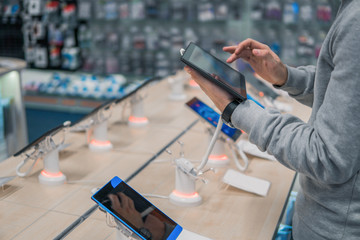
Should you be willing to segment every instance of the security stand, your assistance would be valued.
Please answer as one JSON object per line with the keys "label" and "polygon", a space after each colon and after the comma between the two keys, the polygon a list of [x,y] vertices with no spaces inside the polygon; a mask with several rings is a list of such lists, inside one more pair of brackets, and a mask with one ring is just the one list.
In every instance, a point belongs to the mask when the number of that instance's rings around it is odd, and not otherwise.
{"label": "security stand", "polygon": [[168,81],[170,85],[171,91],[171,92],[169,95],[169,99],[175,101],[181,101],[186,99],[186,95],[184,92],[184,80],[180,74],[177,74],[177,75],[169,77]]}
{"label": "security stand", "polygon": [[170,201],[171,202],[176,205],[183,206],[197,206],[202,203],[202,199],[200,195],[196,191],[196,184],[195,182],[198,178],[193,165],[191,162],[184,158],[179,158],[175,160],[176,167],[175,178],[175,188],[172,192],[169,197]]}
{"label": "security stand", "polygon": [[[140,240],[142,239],[131,231],[113,216],[110,213],[106,212],[106,224],[110,227],[112,228],[116,228],[116,240]],[[103,210],[99,207],[100,211],[105,211]]]}
{"label": "security stand", "polygon": [[40,183],[47,185],[59,185],[63,184],[66,180],[66,176],[60,171],[59,162],[59,153],[58,149],[54,149],[45,154],[43,158],[44,165],[44,169],[41,172],[38,177]]}
{"label": "security stand", "polygon": [[111,105],[106,108],[100,110],[92,117],[92,121],[90,126],[88,126],[87,131],[87,142],[90,150],[95,151],[107,151],[113,148],[113,144],[109,141],[108,136],[108,119],[110,118],[112,109]]}
{"label": "security stand", "polygon": [[90,127],[87,131],[87,134],[89,149],[93,151],[107,151],[113,148],[113,147],[112,143],[108,140],[107,131],[108,126],[107,122],[109,122],[107,120],[103,120],[103,121]]}
{"label": "security stand", "polygon": [[[216,167],[221,167],[226,166],[228,165],[230,161],[228,157],[225,153],[225,144],[224,140],[220,137],[221,138],[218,138],[210,155],[209,158],[208,162],[209,166]],[[209,132],[210,134],[208,135],[209,145],[211,141],[213,133],[210,129]]]}
{"label": "security stand", "polygon": [[149,122],[147,117],[145,117],[144,110],[144,102],[143,99],[145,98],[138,93],[134,93],[136,94],[132,95],[130,100],[131,106],[131,114],[128,120],[128,125],[132,127],[139,127],[146,126]]}
{"label": "security stand", "polygon": [[[21,177],[25,177],[29,175],[34,166],[39,159],[43,159],[44,164],[44,168],[41,172],[38,177],[40,183],[47,185],[59,185],[63,184],[66,180],[66,176],[60,171],[59,162],[59,149],[63,146],[65,139],[65,130],[70,124],[70,122],[65,122],[64,125],[63,134],[60,139],[56,136],[51,134],[47,136],[40,142],[33,147],[34,149],[31,154],[25,154],[26,158],[16,167],[16,171],[17,175]],[[29,160],[33,160],[33,165],[24,172],[21,171],[21,169]]]}

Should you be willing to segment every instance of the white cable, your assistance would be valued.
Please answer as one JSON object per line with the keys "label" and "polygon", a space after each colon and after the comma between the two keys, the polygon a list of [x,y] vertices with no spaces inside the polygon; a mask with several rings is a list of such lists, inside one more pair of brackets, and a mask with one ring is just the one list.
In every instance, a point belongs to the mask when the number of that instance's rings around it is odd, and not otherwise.
{"label": "white cable", "polygon": [[168,196],[153,194],[142,194],[142,196],[152,198],[156,198],[167,199],[170,197]]}
{"label": "white cable", "polygon": [[33,164],[32,164],[26,172],[21,172],[20,170],[30,159],[30,157],[28,157],[25,159],[17,165],[16,170],[16,174],[20,177],[25,177],[30,173],[37,161],[38,160],[34,160]]}
{"label": "white cable", "polygon": [[212,138],[209,146],[205,155],[202,160],[201,164],[196,168],[197,172],[200,172],[206,165],[208,161],[209,155],[210,155],[221,131],[221,130],[223,123],[221,116],[220,115],[219,119],[215,132]]}
{"label": "white cable", "polygon": [[[248,158],[242,149],[240,148],[235,149],[231,142],[229,145],[231,149],[233,157],[234,157],[235,163],[237,167],[240,171],[245,171],[247,168],[249,163],[249,159]],[[244,166],[240,164],[239,158],[238,157],[236,153],[237,152],[238,152],[243,160],[244,162]]]}

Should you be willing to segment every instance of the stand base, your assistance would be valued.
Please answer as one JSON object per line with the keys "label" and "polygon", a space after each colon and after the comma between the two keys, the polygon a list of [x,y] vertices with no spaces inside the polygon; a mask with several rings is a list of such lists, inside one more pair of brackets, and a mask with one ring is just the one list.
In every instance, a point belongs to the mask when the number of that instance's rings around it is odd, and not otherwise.
{"label": "stand base", "polygon": [[112,149],[113,147],[113,146],[110,141],[101,141],[93,139],[89,144],[89,149],[93,151],[107,151]]}
{"label": "stand base", "polygon": [[38,178],[40,183],[42,184],[54,186],[63,184],[66,180],[66,176],[61,172],[55,173],[49,173],[44,170],[39,174]]}
{"label": "stand base", "polygon": [[181,193],[175,190],[169,195],[170,202],[176,205],[181,206],[192,207],[200,205],[202,203],[202,199],[200,195],[196,192],[195,192],[192,194],[187,194]]}
{"label": "stand base", "polygon": [[170,94],[169,97],[170,100],[176,101],[180,101],[185,100],[187,96],[184,94]]}
{"label": "stand base", "polygon": [[210,155],[209,158],[208,162],[209,166],[217,167],[221,167],[226,166],[228,165],[230,161],[226,154],[222,154],[224,155]]}
{"label": "stand base", "polygon": [[138,117],[130,116],[128,120],[128,125],[131,127],[141,127],[146,126],[149,122],[148,118],[144,117]]}

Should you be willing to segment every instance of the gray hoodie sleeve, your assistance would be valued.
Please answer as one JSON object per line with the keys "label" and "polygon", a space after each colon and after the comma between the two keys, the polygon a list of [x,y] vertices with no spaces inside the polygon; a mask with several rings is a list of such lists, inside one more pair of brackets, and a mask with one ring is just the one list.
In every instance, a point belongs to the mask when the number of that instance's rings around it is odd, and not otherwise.
{"label": "gray hoodie sleeve", "polygon": [[[232,116],[232,123],[249,134],[249,140],[261,149],[272,154],[284,165],[320,182],[331,184],[340,184],[349,180],[354,174],[360,170],[360,81],[359,61],[360,53],[359,43],[360,29],[360,14],[352,22],[348,22],[346,27],[339,28],[334,36],[330,40],[329,57],[333,64],[331,74],[318,74],[317,79],[320,94],[315,95],[317,107],[313,110],[311,123],[306,123],[294,116],[287,114],[283,114],[271,109],[264,110],[251,101],[247,101],[237,107]],[[324,64],[325,71],[331,66]],[[293,79],[307,78],[298,76]],[[293,71],[291,75],[301,73]],[[289,91],[296,95],[296,91]],[[296,86],[296,83],[290,85]]]}
{"label": "gray hoodie sleeve", "polygon": [[290,96],[294,98],[301,103],[310,107],[312,106],[313,102],[313,94],[315,74],[316,70],[315,66],[304,66],[296,68],[287,66],[288,76],[286,84],[280,87],[275,87],[283,90],[288,92]]}

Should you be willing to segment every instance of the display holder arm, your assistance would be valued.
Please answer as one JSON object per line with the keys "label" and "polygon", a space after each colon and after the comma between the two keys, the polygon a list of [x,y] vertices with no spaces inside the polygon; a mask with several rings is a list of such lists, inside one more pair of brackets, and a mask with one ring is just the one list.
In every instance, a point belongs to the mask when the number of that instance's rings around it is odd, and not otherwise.
{"label": "display holder arm", "polygon": [[112,215],[104,210],[100,207],[99,206],[99,210],[105,212],[106,216],[106,224],[111,228],[115,228],[116,230],[116,240],[141,240],[141,238],[139,237],[131,231],[123,224],[119,221]]}

